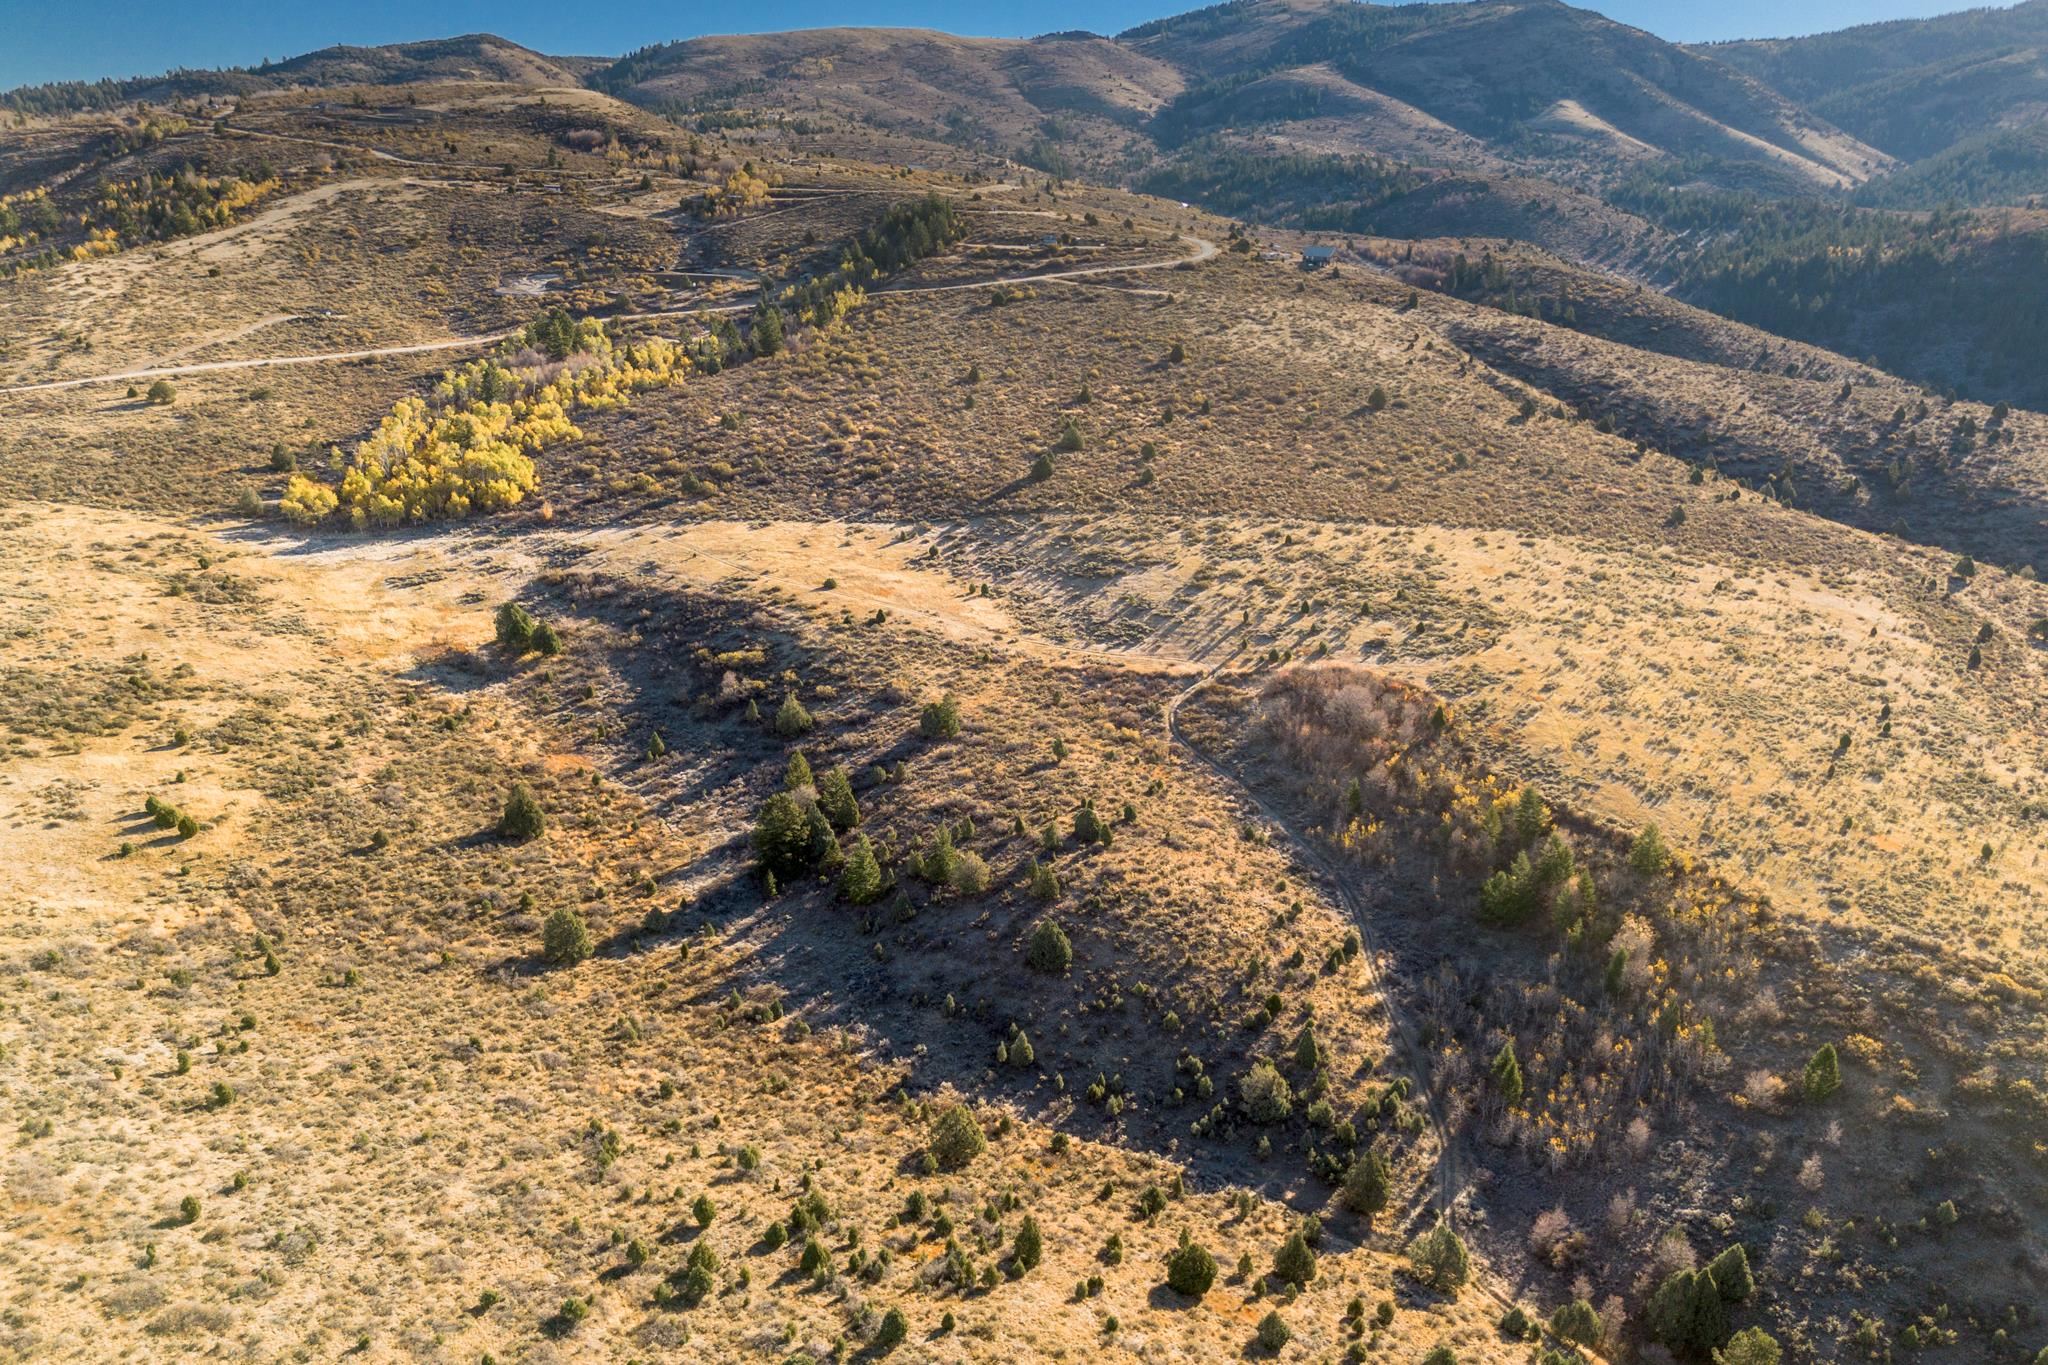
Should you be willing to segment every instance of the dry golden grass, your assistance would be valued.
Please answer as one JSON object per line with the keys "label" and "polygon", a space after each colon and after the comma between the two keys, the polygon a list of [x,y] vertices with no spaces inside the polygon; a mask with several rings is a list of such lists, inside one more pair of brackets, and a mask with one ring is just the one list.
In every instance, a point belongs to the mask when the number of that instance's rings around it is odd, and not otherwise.
{"label": "dry golden grass", "polygon": [[[1537,369],[1502,360],[1535,325],[1353,273],[1315,276],[1226,249],[1228,224],[1136,196],[811,160],[767,164],[781,197],[723,224],[679,220],[671,207],[751,145],[694,138],[594,95],[433,86],[409,102],[266,96],[230,122],[339,163],[234,229],[17,280],[6,382],[488,333],[558,299],[644,310],[748,298],[745,281],[688,282],[669,266],[789,275],[821,266],[886,203],[940,187],[968,211],[969,244],[892,283],[902,291],[1186,255],[1186,267],[872,298],[837,328],[588,420],[583,442],[548,451],[531,513],[378,537],[301,535],[227,511],[244,488],[276,498],[275,443],[316,471],[453,358],[427,355],[182,377],[168,406],[100,386],[2,397],[0,561],[0,901],[14,1001],[0,1017],[0,1083],[24,1122],[6,1159],[5,1350],[80,1360],[222,1345],[266,1358],[650,1358],[859,1357],[887,1308],[906,1311],[912,1360],[1241,1356],[1275,1297],[1229,1275],[1241,1253],[1261,1272],[1300,1216],[1326,1220],[1321,1273],[1291,1305],[1285,1359],[1416,1358],[1443,1340],[1465,1361],[1528,1359],[1493,1327],[1508,1294],[1545,1313],[1574,1296],[1617,1296],[1637,1324],[1675,1228],[1705,1254],[1742,1239],[1764,1276],[1751,1316],[1809,1355],[1841,1351],[1870,1314],[1891,1341],[1941,1296],[1966,1352],[2039,1335],[2019,1281],[2039,1273],[2044,1150],[2015,1115],[2039,1114],[2044,782],[2039,585],[1798,511],[1558,411],[1592,365],[1632,371],[1632,416],[1753,395],[1765,415],[1717,429],[1752,456],[1772,423],[1806,416],[1834,373],[1737,379],[1719,333],[1673,358],[1541,329]],[[1324,761],[1262,729],[1264,674],[1317,659],[1423,685],[1446,703],[1464,777],[1537,784],[1620,908],[1622,836],[1653,819],[1699,869],[1672,883],[1709,928],[1654,903],[1692,1061],[1646,1091],[1644,1142],[1605,1090],[1617,1039],[1664,1046],[1545,938],[1475,928],[1476,868],[1426,863],[1433,825],[1389,808],[1375,862],[1333,852]],[[904,893],[855,909],[812,876],[765,894],[747,835],[795,750],[850,772],[869,836]],[[939,1202],[976,1266],[996,1263],[1028,1212],[1046,1231],[1045,1264],[971,1293],[923,1282],[946,1239],[895,1221],[913,1190]],[[1487,1108],[1486,1065],[1509,1036],[1551,1116],[1599,1100],[1599,1137],[1568,1162],[1546,1156],[1540,1119]],[[1398,1249],[1451,1199],[1487,1289],[1443,1301],[1400,1275]],[[810,1180],[833,1206],[832,1277],[818,1284],[758,1240]],[[1394,1161],[1393,1209],[1370,1229],[1334,1199],[1343,1123]],[[929,1119],[955,1095],[983,1114],[992,1150],[959,1175],[921,1172]],[[1331,1114],[1257,1125],[1226,1100],[1268,1058]],[[1198,1307],[1161,1289],[1160,1258],[1184,1226],[1218,1254],[1227,1276]],[[563,655],[512,661],[490,645],[492,608],[516,598],[564,634]],[[990,869],[986,891],[927,886],[908,865],[943,823]],[[1776,1087],[1823,1041],[1842,1049],[1847,1086],[1835,1109],[1785,1104]],[[568,907],[588,920],[597,953],[576,967],[538,961],[542,921]],[[537,791],[549,830],[525,845],[491,833],[513,779]],[[660,1304],[700,1240],[718,1251],[713,1300]],[[1030,971],[1023,946],[1048,914],[1073,942],[1069,973]],[[1565,1257],[1533,1225],[1555,1206],[1590,1233],[1634,1189],[1611,1229]],[[1990,467],[1941,488],[1938,526],[1968,525]],[[920,737],[919,706],[951,693],[966,719],[957,739]],[[817,722],[793,744],[765,721],[790,694]],[[1346,1323],[1351,1298],[1400,1305],[1386,1331]],[[1309,1020],[1327,1057],[1320,1081],[1291,1060]],[[1108,848],[1074,838],[1084,799],[1112,825]],[[154,828],[147,796],[194,817],[194,834]],[[1049,906],[1027,889],[1034,858],[1062,883]],[[1853,412],[1808,457],[1858,442]],[[889,1249],[875,1282],[844,1268]],[[1185,1185],[1149,1220],[1138,1199]]]}

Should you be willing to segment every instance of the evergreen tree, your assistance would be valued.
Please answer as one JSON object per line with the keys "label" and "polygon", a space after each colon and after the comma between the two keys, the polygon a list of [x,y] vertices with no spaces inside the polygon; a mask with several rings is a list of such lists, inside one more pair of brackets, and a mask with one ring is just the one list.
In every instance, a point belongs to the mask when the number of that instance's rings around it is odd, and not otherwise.
{"label": "evergreen tree", "polygon": [[842,767],[834,766],[817,783],[818,805],[836,829],[850,830],[861,822],[861,815],[847,774]]}
{"label": "evergreen tree", "polygon": [[1602,1334],[1602,1325],[1599,1315],[1590,1303],[1583,1299],[1576,1299],[1559,1308],[1550,1318],[1550,1329],[1553,1334],[1571,1344],[1593,1346],[1598,1344]]}
{"label": "evergreen tree", "polygon": [[1550,827],[1550,814],[1534,786],[1526,786],[1521,789],[1514,811],[1514,825],[1518,841],[1525,846],[1534,845]]}
{"label": "evergreen tree", "polygon": [[775,716],[774,725],[777,734],[786,738],[794,738],[813,729],[814,719],[792,692],[786,695]]}
{"label": "evergreen tree", "polygon": [[848,858],[839,883],[839,892],[844,899],[855,905],[867,905],[877,899],[883,890],[882,874],[869,839],[863,834],[857,838],[852,854]]}
{"label": "evergreen tree", "polygon": [[1411,1271],[1420,1282],[1441,1292],[1451,1293],[1467,1282],[1470,1274],[1470,1256],[1462,1241],[1447,1223],[1439,1222],[1435,1227],[1417,1237],[1407,1250]]}
{"label": "evergreen tree", "polygon": [[1012,1261],[1019,1272],[1027,1272],[1039,1265],[1042,1255],[1042,1237],[1039,1225],[1035,1217],[1026,1214],[1014,1240],[1012,1250]]}
{"label": "evergreen tree", "polygon": [[832,873],[838,871],[845,861],[832,825],[817,805],[808,803],[804,807],[807,858],[809,867]]}
{"label": "evergreen tree", "polygon": [[1035,928],[1027,946],[1026,959],[1029,966],[1036,970],[1055,975],[1065,974],[1072,962],[1073,954],[1070,940],[1055,920],[1047,917]]}
{"label": "evergreen tree", "polygon": [[1680,1270],[1670,1275],[1652,1296],[1648,1309],[1648,1322],[1652,1335],[1672,1349],[1681,1353],[1706,1354],[1727,1339],[1729,1327],[1723,1296],[1708,1271]]}
{"label": "evergreen tree", "polygon": [[1167,1282],[1174,1291],[1190,1297],[1200,1298],[1212,1287],[1217,1273],[1217,1265],[1212,1255],[1199,1244],[1192,1241],[1184,1229],[1178,1248],[1169,1256],[1167,1266]]}
{"label": "evergreen tree", "polygon": [[1276,1254],[1274,1262],[1274,1275],[1284,1283],[1298,1287],[1304,1287],[1314,1279],[1316,1271],[1316,1257],[1300,1230],[1291,1234]]}
{"label": "evergreen tree", "polygon": [[801,750],[793,750],[786,767],[783,786],[786,791],[795,792],[814,786],[814,779],[812,769]]}
{"label": "evergreen tree", "polygon": [[1645,826],[1635,837],[1631,845],[1629,856],[1630,867],[1641,876],[1652,876],[1664,870],[1669,861],[1669,854],[1658,827],[1653,823]]}
{"label": "evergreen tree", "polygon": [[1509,1039],[1497,1054],[1490,1068],[1494,1088],[1506,1107],[1512,1109],[1520,1103],[1524,1090],[1524,1079],[1516,1056],[1512,1039]]}
{"label": "evergreen tree", "polygon": [[785,340],[783,316],[779,308],[764,300],[753,315],[753,348],[759,356],[772,356],[781,350]]}
{"label": "evergreen tree", "polygon": [[1761,1328],[1752,1327],[1736,1333],[1724,1347],[1714,1352],[1715,1365],[1780,1365],[1782,1353],[1778,1342]]}
{"label": "evergreen tree", "polygon": [[583,916],[573,907],[563,906],[552,912],[543,924],[542,951],[545,960],[556,965],[574,965],[590,957],[593,951],[592,937]]}
{"label": "evergreen tree", "polygon": [[892,1307],[883,1316],[871,1344],[876,1352],[886,1354],[902,1344],[907,1339],[909,1328],[908,1319],[900,1307]]}
{"label": "evergreen tree", "polygon": [[1748,1263],[1745,1249],[1739,1242],[1730,1246],[1708,1264],[1706,1273],[1711,1277],[1724,1300],[1731,1303],[1746,1300],[1754,1290],[1754,1280]]}
{"label": "evergreen tree", "polygon": [[929,1151],[941,1169],[951,1171],[961,1169],[987,1150],[986,1138],[979,1123],[964,1104],[954,1104],[942,1114],[933,1126]]}
{"label": "evergreen tree", "polygon": [[545,821],[544,814],[532,790],[523,782],[517,782],[509,791],[498,826],[500,836],[523,841],[536,838],[544,831]]}
{"label": "evergreen tree", "polygon": [[1327,1057],[1315,1037],[1312,1019],[1303,1026],[1293,1045],[1293,1058],[1296,1068],[1304,1074],[1312,1075],[1323,1067]]}
{"label": "evergreen tree", "polygon": [[1342,1199],[1346,1206],[1370,1220],[1386,1208],[1390,1196],[1391,1178],[1389,1163],[1377,1145],[1366,1149],[1353,1160],[1342,1187]]}
{"label": "evergreen tree", "polygon": [[494,617],[496,640],[499,645],[515,653],[524,653],[530,649],[536,623],[530,614],[517,603],[509,602],[498,607]]}
{"label": "evergreen tree", "polygon": [[1832,1043],[1822,1045],[1805,1066],[1803,1079],[1805,1095],[1810,1102],[1820,1102],[1832,1095],[1842,1085],[1838,1057]]}
{"label": "evergreen tree", "polygon": [[1292,1331],[1276,1311],[1270,1311],[1258,1324],[1256,1335],[1259,1345],[1270,1353],[1277,1353],[1292,1340]]}
{"label": "evergreen tree", "polygon": [[962,722],[960,708],[956,699],[949,693],[940,699],[924,706],[920,714],[920,734],[928,739],[952,739],[960,733]]}
{"label": "evergreen tree", "polygon": [[758,815],[752,838],[755,853],[764,870],[785,879],[803,874],[811,866],[809,824],[805,807],[787,792],[778,792],[771,796]]}

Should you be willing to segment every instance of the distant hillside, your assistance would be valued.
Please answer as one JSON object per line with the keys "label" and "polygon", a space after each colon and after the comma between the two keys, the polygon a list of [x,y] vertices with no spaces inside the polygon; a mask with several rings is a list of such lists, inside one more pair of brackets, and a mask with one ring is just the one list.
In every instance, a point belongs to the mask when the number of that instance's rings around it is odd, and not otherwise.
{"label": "distant hillside", "polygon": [[1477,3],[1374,6],[1335,0],[1233,0],[1229,4],[1130,30],[1120,40],[1189,74],[1192,89],[1165,117],[1188,124],[1229,116],[1237,87],[1282,72],[1325,66],[1359,88],[1406,107],[1416,121],[1446,126],[1469,136],[1504,160],[1593,183],[1645,157],[1707,155],[1766,164],[1794,187],[1850,186],[1885,168],[1889,160],[1733,70],[1595,13],[1548,0],[1481,0]]}
{"label": "distant hillside", "polygon": [[838,30],[690,40],[636,52],[591,78],[610,93],[680,113],[839,118],[1015,157],[1049,169],[1111,173],[1174,155],[1189,144],[1224,131],[1261,131],[1304,151],[1389,155],[1479,174],[1539,173],[1591,189],[1644,160],[1709,156],[1795,192],[1848,188],[1890,168],[1891,161],[1731,68],[1592,13],[1545,0],[1370,7],[1345,0],[1234,0],[1227,4],[1141,26],[1110,40],[1085,33],[1020,40],[964,39],[917,30]]}
{"label": "distant hillside", "polygon": [[111,109],[138,102],[165,103],[178,99],[245,95],[272,89],[358,85],[390,85],[429,81],[478,81],[533,85],[574,85],[605,62],[582,58],[550,58],[491,34],[471,35],[378,47],[334,46],[259,67],[216,70],[178,70],[155,76],[92,82],[64,82],[18,88],[0,95],[0,108],[27,114],[59,114]]}
{"label": "distant hillside", "polygon": [[1872,24],[1805,38],[1738,42],[1706,46],[1695,51],[1741,70],[1885,152],[1908,161],[1932,156],[1974,136],[2036,124],[2048,113],[2048,0],[2030,0],[2010,8],[1977,9],[1926,20]]}

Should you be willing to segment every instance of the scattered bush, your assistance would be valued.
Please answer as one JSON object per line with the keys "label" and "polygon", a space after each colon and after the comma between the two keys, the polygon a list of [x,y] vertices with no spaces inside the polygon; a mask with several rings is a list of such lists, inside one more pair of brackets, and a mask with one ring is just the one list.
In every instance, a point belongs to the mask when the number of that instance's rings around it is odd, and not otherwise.
{"label": "scattered bush", "polygon": [[500,835],[507,838],[524,841],[539,837],[544,832],[545,818],[542,809],[531,789],[523,782],[517,782],[510,788],[497,828]]}
{"label": "scattered bush", "polygon": [[1249,1117],[1256,1123],[1269,1124],[1285,1120],[1292,1112],[1292,1092],[1288,1082],[1268,1060],[1259,1059],[1239,1082],[1240,1098]]}
{"label": "scattered bush", "polygon": [[1027,946],[1026,961],[1032,969],[1054,975],[1064,974],[1072,964],[1073,954],[1070,940],[1056,921],[1048,917],[1035,928]]}
{"label": "scattered bush", "polygon": [[547,962],[558,965],[574,965],[590,957],[594,949],[592,937],[584,917],[574,907],[562,906],[550,913],[542,928],[542,954]]}
{"label": "scattered bush", "polygon": [[973,851],[961,851],[956,854],[948,880],[954,890],[963,895],[976,895],[986,891],[991,881],[990,871],[985,861]]}
{"label": "scattered bush", "polygon": [[1597,1346],[1602,1334],[1602,1324],[1598,1313],[1590,1303],[1583,1299],[1577,1299],[1560,1307],[1551,1317],[1549,1326],[1552,1333],[1568,1343],[1587,1346]]}
{"label": "scattered bush", "polygon": [[880,1353],[887,1353],[903,1343],[908,1336],[908,1319],[900,1308],[892,1307],[882,1317],[872,1341],[873,1348]]}
{"label": "scattered bush", "polygon": [[1389,1163],[1377,1145],[1368,1148],[1354,1159],[1344,1181],[1341,1197],[1346,1207],[1371,1219],[1386,1208],[1392,1183]]}
{"label": "scattered bush", "polygon": [[1169,1256],[1167,1264],[1167,1283],[1174,1291],[1190,1297],[1201,1298],[1213,1285],[1217,1272],[1216,1262],[1206,1249],[1191,1240],[1188,1234],[1183,1230],[1178,1248]]}
{"label": "scattered bush", "polygon": [[1257,1340],[1259,1345],[1268,1352],[1277,1353],[1292,1340],[1292,1331],[1276,1311],[1270,1311],[1259,1323],[1257,1329]]}
{"label": "scattered bush", "polygon": [[942,1114],[933,1126],[929,1149],[940,1168],[949,1171],[963,1168],[987,1150],[986,1137],[978,1121],[964,1104],[954,1104]]}
{"label": "scattered bush", "polygon": [[1273,1267],[1275,1276],[1284,1283],[1297,1287],[1304,1287],[1314,1279],[1316,1272],[1316,1257],[1302,1231],[1298,1230],[1291,1234],[1276,1254]]}
{"label": "scattered bush", "polygon": [[496,641],[502,647],[516,654],[523,654],[531,648],[536,621],[520,604],[509,602],[498,607],[494,617]]}
{"label": "scattered bush", "polygon": [[1414,1239],[1407,1249],[1411,1272],[1419,1282],[1440,1292],[1453,1293],[1468,1281],[1470,1274],[1470,1258],[1464,1243],[1447,1223],[1440,1222],[1433,1228]]}
{"label": "scattered bush", "polygon": [[944,740],[955,738],[960,732],[962,723],[960,708],[956,699],[949,693],[938,700],[925,705],[920,714],[919,727],[920,733],[925,739]]}

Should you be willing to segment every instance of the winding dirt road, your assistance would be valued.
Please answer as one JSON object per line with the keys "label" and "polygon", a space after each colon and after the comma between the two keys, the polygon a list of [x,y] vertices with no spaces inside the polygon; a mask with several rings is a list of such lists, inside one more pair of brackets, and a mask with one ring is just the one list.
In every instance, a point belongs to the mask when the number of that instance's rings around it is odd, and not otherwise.
{"label": "winding dirt road", "polygon": [[[476,348],[493,344],[515,334],[521,328],[508,328],[489,333],[392,346],[311,354],[263,357],[137,368],[103,374],[1,387],[0,396],[67,390],[103,384],[146,382],[209,373],[341,362]],[[886,288],[872,292],[869,297],[893,297],[916,294],[934,294],[1047,281],[1068,281],[1117,274],[1165,269],[1205,262],[1218,254],[1218,246],[1205,238],[1183,236],[1197,248],[1190,254],[1146,261],[1032,274],[1005,275],[963,283]],[[752,311],[753,302],[620,314],[613,321],[649,321],[689,317],[710,313],[732,313]]]}

